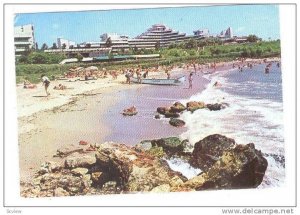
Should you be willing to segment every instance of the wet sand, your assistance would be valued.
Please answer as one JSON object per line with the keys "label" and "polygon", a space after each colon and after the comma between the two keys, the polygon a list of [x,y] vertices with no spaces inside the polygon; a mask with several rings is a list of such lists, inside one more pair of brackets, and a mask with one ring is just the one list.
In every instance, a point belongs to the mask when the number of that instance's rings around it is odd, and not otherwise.
{"label": "wet sand", "polygon": [[[129,145],[134,145],[145,139],[151,139],[178,135],[185,131],[185,128],[176,128],[170,125],[167,119],[158,120],[154,118],[157,106],[169,106],[176,101],[187,98],[194,94],[202,91],[207,82],[200,73],[194,77],[194,84],[193,89],[188,89],[188,84],[187,80],[182,86],[151,86],[134,84],[130,85],[113,85],[105,88],[93,90],[89,92],[90,96],[85,95],[73,97],[70,102],[62,106],[51,109],[38,112],[28,116],[19,118],[19,150],[20,178],[23,182],[28,181],[43,162],[51,160],[61,163],[62,159],[53,157],[58,149],[67,147],[72,148],[77,147],[80,140],[86,141],[89,143],[101,143],[107,141],[112,141]],[[133,105],[137,107],[138,113],[136,116],[126,117],[121,114],[122,110]],[[175,72],[171,75],[179,76],[182,72]],[[185,72],[186,76],[190,73]]]}
{"label": "wet sand", "polygon": [[[184,132],[187,128],[177,128],[169,125],[169,119],[162,118],[158,120],[154,118],[157,107],[171,106],[174,102],[189,98],[193,95],[202,91],[207,83],[207,80],[202,77],[202,74],[198,74],[194,77],[193,84],[193,88],[188,90],[188,80],[182,86],[148,86],[136,89],[130,89],[123,91],[118,94],[120,98],[119,102],[108,112],[103,115],[103,120],[110,131],[108,135],[104,139],[104,141],[112,141],[129,145],[134,145],[138,143],[142,140],[159,138],[179,135]],[[131,117],[120,115],[120,111],[135,104],[138,111],[138,115]]]}

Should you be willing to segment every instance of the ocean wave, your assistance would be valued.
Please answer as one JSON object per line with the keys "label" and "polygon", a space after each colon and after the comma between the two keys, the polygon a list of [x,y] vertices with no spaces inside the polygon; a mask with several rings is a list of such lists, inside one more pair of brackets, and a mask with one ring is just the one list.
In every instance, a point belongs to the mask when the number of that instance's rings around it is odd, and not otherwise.
{"label": "ocean wave", "polygon": [[[224,73],[220,73],[207,75],[206,76],[210,81],[205,90],[198,94],[192,96],[188,99],[180,101],[182,102],[195,101],[202,101],[206,103],[228,103],[230,106],[219,111],[210,111],[206,109],[199,109],[193,113],[189,112],[185,112],[180,116],[186,123],[187,131],[181,135],[181,139],[188,139],[193,144],[209,135],[218,133],[234,139],[240,144],[254,143],[257,149],[265,153],[271,153],[284,157],[283,106],[282,102],[275,101],[267,97],[258,99],[254,95],[253,97],[234,94],[234,91],[229,92],[225,92],[223,86],[228,85],[229,77],[225,77]],[[260,187],[278,186],[284,179],[285,172],[284,167],[271,157],[268,157],[269,166],[263,183]],[[260,89],[264,97],[266,92],[268,83],[264,83]],[[212,86],[217,81],[223,84],[218,89]],[[238,86],[231,83],[231,87]]]}

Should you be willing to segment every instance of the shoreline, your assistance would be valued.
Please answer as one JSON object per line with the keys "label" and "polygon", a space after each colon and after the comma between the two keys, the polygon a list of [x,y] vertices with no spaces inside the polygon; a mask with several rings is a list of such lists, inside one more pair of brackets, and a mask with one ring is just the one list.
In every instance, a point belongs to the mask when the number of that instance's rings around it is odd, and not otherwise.
{"label": "shoreline", "polygon": [[[100,79],[99,82],[83,85],[83,89],[75,89],[72,93],[67,91],[61,91],[64,95],[59,94],[59,96],[64,97],[64,104],[60,105],[60,97],[52,100],[52,109],[42,105],[40,111],[30,114],[29,113],[35,109],[28,106],[28,112],[18,117],[19,131],[19,149],[20,177],[21,181],[26,181],[31,178],[34,173],[45,160],[51,160],[58,161],[60,160],[52,157],[55,153],[57,149],[67,147],[77,147],[80,139],[92,144],[110,141],[121,143],[131,142],[130,146],[138,143],[129,138],[138,135],[142,139],[152,139],[170,136],[174,136],[182,134],[186,128],[176,128],[171,126],[163,120],[153,120],[154,115],[150,115],[155,111],[158,106],[157,101],[152,102],[151,97],[146,105],[152,106],[144,118],[136,118],[138,121],[121,118],[115,118],[120,116],[120,110],[129,106],[131,100],[124,97],[128,94],[144,93],[151,96],[149,93],[154,86],[139,85],[135,84],[127,85],[119,83],[125,79],[122,74],[115,83],[107,79]],[[203,84],[201,91],[196,91],[189,96],[185,95],[173,98],[165,95],[174,95],[173,89],[169,90],[160,94],[165,100],[159,103],[162,105],[171,105],[174,101],[178,101],[182,99],[189,99],[195,92],[198,93],[205,89],[206,84]],[[114,130],[121,127],[132,128],[133,133],[128,134],[128,131]],[[178,73],[189,74],[183,69],[179,69]],[[22,102],[20,102],[18,93],[18,112]],[[42,96],[39,100],[43,102],[48,101]],[[79,82],[71,82],[69,86],[75,85]],[[164,132],[165,136],[163,136],[161,130],[167,130],[169,132]],[[152,132],[152,129],[158,127],[157,132]],[[138,104],[143,104],[142,100],[137,100]],[[42,88],[37,93],[44,93]],[[149,128],[149,131],[145,131],[144,127]],[[184,88],[178,91],[186,92]],[[202,79],[204,74],[199,72]],[[104,84],[99,88],[98,83]],[[38,156],[30,157],[32,154]],[[139,125],[134,127],[135,123]],[[225,64],[230,65],[227,61]],[[69,82],[62,82],[66,84]],[[53,87],[54,84],[49,86]],[[33,91],[25,90],[28,92]],[[93,132],[98,129],[99,131]]]}

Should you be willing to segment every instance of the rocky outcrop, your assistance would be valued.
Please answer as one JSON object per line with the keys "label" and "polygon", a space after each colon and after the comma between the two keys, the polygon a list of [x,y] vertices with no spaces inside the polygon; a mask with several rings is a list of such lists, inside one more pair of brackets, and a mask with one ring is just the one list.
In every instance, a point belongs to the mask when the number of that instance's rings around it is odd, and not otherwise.
{"label": "rocky outcrop", "polygon": [[186,124],[185,123],[184,121],[179,119],[172,118],[169,120],[169,124],[176,127],[182,127]]}
{"label": "rocky outcrop", "polygon": [[[81,153],[74,153],[66,158],[62,158],[61,165],[51,162],[44,162],[30,183],[25,184],[21,183],[21,197],[42,197],[110,194],[144,192],[171,192],[214,189],[251,188],[257,187],[262,181],[268,164],[262,153],[255,148],[254,144],[241,145],[237,145],[234,140],[218,134],[214,134],[207,137],[196,143],[192,153],[185,152],[187,144],[186,140],[182,141],[176,137],[171,137],[145,141],[134,147],[127,146],[123,144],[107,143],[93,145],[96,151]],[[173,155],[190,161],[196,167],[202,169],[202,173],[188,180],[180,173],[172,170],[165,159],[170,159]]]}
{"label": "rocky outcrop", "polygon": [[265,159],[260,151],[256,150],[254,145],[255,144],[251,143],[246,145],[237,145],[235,148],[224,151],[222,155],[218,161],[207,171],[189,180],[183,184],[176,188],[173,188],[172,191],[190,190],[224,189],[243,188],[254,188],[261,184],[266,170],[268,165],[267,160]]}
{"label": "rocky outcrop", "polygon": [[169,138],[164,138],[151,140],[151,143],[152,147],[162,147],[164,152],[170,157],[174,155],[179,155],[183,153],[185,148],[187,144],[187,141],[185,140],[181,141],[178,137],[167,137]]}
{"label": "rocky outcrop", "polygon": [[[153,192],[166,189],[166,187],[178,186],[187,180],[183,175],[170,169],[166,161],[159,159],[158,154],[145,153],[145,151],[138,150],[132,147],[121,144],[106,143],[97,145],[97,151],[93,154],[85,154],[87,155],[77,154],[78,158],[73,154],[71,158],[66,158],[63,166],[59,168],[48,168],[42,167],[48,171],[39,171],[30,184],[27,184],[22,187],[21,196],[26,197],[40,197],[63,196],[84,195],[92,193],[99,194],[110,192],[114,193],[127,192],[144,192],[154,190]],[[116,184],[111,186],[112,181]],[[159,185],[164,185],[160,189]],[[52,165],[47,164],[47,167]]]}
{"label": "rocky outcrop", "polygon": [[175,102],[170,108],[170,111],[175,113],[179,113],[183,112],[186,108],[183,104],[179,102]]}
{"label": "rocky outcrop", "polygon": [[199,168],[203,171],[207,171],[210,167],[211,168],[214,163],[219,160],[225,150],[235,147],[235,141],[232,139],[218,134],[214,134],[206,137],[195,144],[194,147],[190,161],[191,165],[195,167]]}
{"label": "rocky outcrop", "polygon": [[189,101],[191,102],[187,102],[186,107],[187,105],[187,110],[193,112],[199,109],[205,108],[206,107],[204,102]]}

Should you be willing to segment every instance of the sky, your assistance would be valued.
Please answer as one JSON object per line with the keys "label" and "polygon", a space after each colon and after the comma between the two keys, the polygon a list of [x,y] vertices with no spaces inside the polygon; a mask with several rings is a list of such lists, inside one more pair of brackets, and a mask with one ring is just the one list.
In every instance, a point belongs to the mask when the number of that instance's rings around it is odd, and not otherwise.
{"label": "sky", "polygon": [[164,24],[174,30],[185,33],[192,36],[194,30],[208,28],[211,34],[218,34],[229,27],[232,27],[234,36],[246,36],[250,34],[254,34],[265,40],[272,39],[280,39],[279,22],[279,10],[277,5],[231,5],[229,6],[186,7],[172,8],[146,9],[134,9],[91,11],[65,12],[15,14],[15,26],[29,24],[33,24],[35,28],[35,38],[40,48],[43,42],[50,46],[60,38],[64,38],[78,43],[94,41],[100,41],[100,36],[104,33],[116,33],[129,36],[131,38],[135,37],[143,33],[154,24]]}

